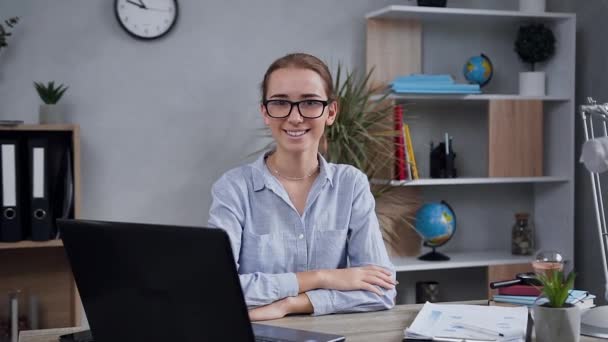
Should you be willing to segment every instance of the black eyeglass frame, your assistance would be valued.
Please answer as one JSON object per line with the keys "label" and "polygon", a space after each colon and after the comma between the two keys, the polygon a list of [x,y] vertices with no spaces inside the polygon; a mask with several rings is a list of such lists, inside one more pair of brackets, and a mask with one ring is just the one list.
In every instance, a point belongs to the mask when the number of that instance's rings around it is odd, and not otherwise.
{"label": "black eyeglass frame", "polygon": [[[264,99],[263,104],[266,109],[267,114],[272,118],[280,119],[282,118],[286,118],[290,116],[294,106],[297,106],[298,112],[303,118],[314,119],[321,117],[324,113],[327,106],[334,101],[330,100],[307,99],[299,101],[291,101],[283,99]],[[318,102],[324,105],[319,115],[315,117],[304,116],[300,108],[300,104],[304,102],[309,102],[311,101]],[[282,116],[273,116],[270,112],[268,108],[268,104],[272,102],[280,102],[278,101],[290,103],[290,110],[286,115]]]}

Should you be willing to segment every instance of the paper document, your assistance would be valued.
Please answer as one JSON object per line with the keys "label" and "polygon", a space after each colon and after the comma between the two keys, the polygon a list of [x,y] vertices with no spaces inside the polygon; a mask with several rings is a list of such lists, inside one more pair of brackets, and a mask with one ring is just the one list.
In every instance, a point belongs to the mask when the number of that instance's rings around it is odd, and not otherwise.
{"label": "paper document", "polygon": [[525,342],[528,317],[528,307],[504,307],[457,304],[435,304],[427,302],[418,314],[411,326],[405,329],[404,337],[410,339],[422,339],[438,341],[500,341]]}

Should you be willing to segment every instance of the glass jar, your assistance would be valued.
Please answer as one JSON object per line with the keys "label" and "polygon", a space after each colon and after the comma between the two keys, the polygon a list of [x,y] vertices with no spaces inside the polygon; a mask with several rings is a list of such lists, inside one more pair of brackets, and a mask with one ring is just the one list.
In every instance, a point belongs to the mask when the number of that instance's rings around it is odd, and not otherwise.
{"label": "glass jar", "polygon": [[529,221],[529,214],[525,213],[518,213],[515,215],[516,221],[512,228],[512,255],[533,255],[535,246],[534,232],[534,228],[533,223]]}

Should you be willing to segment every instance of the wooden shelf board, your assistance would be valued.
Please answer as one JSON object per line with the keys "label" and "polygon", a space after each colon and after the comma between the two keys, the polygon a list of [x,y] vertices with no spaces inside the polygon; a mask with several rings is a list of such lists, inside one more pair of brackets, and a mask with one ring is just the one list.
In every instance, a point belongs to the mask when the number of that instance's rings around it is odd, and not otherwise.
{"label": "wooden shelf board", "polygon": [[58,239],[54,239],[56,240],[44,241],[45,242],[29,241],[29,240],[11,243],[7,242],[0,242],[0,250],[14,249],[35,248],[63,247],[62,240]]}
{"label": "wooden shelf board", "polygon": [[[390,258],[398,273],[399,272],[433,270],[461,268],[482,267],[497,265],[524,264],[530,263],[533,259],[533,256],[512,256],[509,251],[472,251],[470,252],[441,252],[452,259],[448,261],[424,261],[420,260],[416,257],[394,257]],[[427,248],[423,248],[423,254],[431,250]]]}
{"label": "wooden shelf board", "polygon": [[22,124],[14,126],[0,126],[0,131],[67,131],[71,132],[77,129],[78,125],[72,124]]}
{"label": "wooden shelf board", "polygon": [[486,20],[496,23],[497,21],[510,22],[516,22],[533,20],[546,22],[560,20],[572,19],[576,17],[576,14],[549,12],[532,13],[506,10],[455,8],[424,7],[403,5],[391,5],[367,14],[365,19],[413,19],[420,20],[424,22],[439,20],[444,22],[451,20],[462,22],[474,20],[477,24],[481,21]]}
{"label": "wooden shelf board", "polygon": [[[423,179],[402,181],[394,180],[390,181],[390,186],[430,186],[451,185],[496,184],[536,183],[553,183],[568,182],[570,179],[563,177],[496,177],[492,178],[488,177],[482,177],[480,178],[450,178],[428,179]],[[374,184],[386,184],[387,180],[380,180],[376,179],[371,181]]]}

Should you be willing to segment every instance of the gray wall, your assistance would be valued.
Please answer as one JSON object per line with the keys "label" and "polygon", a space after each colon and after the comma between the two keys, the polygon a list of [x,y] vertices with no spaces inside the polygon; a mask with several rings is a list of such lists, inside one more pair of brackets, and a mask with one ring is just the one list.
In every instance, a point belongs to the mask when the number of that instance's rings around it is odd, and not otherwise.
{"label": "gray wall", "polygon": [[[258,86],[265,69],[275,58],[292,51],[306,51],[325,59],[333,70],[340,61],[351,67],[364,67],[365,13],[390,4],[413,4],[415,1],[381,0],[209,0],[205,1],[179,0],[181,11],[178,25],[170,35],[160,41],[144,42],[135,40],[122,31],[114,16],[112,0],[1,0],[0,18],[17,15],[22,17],[7,48],[0,54],[0,119],[17,119],[36,124],[39,101],[31,82],[55,80],[71,86],[63,100],[72,121],[81,125],[82,141],[83,217],[88,218],[199,225],[207,221],[210,185],[226,170],[244,162],[250,153],[265,145],[256,128],[263,127],[258,112]],[[497,0],[453,1],[450,6],[509,8],[516,4]]]}

